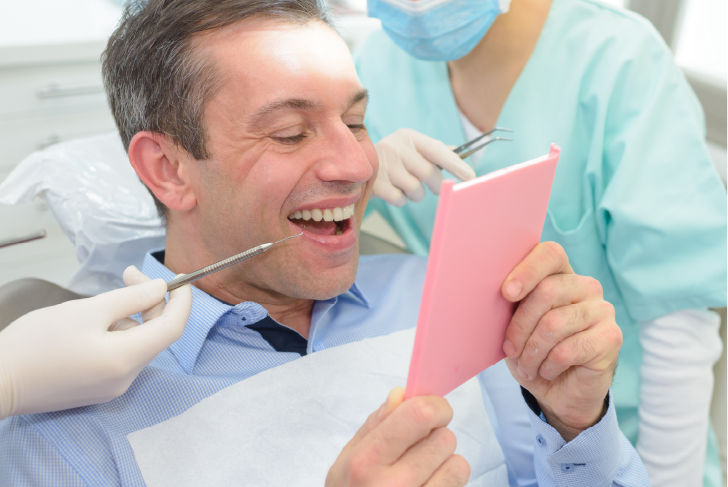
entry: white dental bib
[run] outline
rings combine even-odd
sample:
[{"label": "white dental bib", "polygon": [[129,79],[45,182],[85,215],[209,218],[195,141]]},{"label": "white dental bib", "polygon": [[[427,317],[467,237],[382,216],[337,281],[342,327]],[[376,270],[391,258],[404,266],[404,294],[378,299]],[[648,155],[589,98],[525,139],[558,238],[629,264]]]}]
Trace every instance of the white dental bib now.
[{"label": "white dental bib", "polygon": [[[149,487],[214,485],[297,486],[323,486],[328,470],[344,447],[370,414],[382,404],[393,387],[405,385],[414,337],[414,328],[317,352],[260,373],[225,389],[203,400],[180,415],[148,428],[129,434],[128,438],[145,481]],[[467,459],[471,467],[470,485],[508,486],[508,477],[504,457],[485,410],[478,380],[474,378],[446,396],[455,413],[449,428],[457,435],[457,452]]]}]

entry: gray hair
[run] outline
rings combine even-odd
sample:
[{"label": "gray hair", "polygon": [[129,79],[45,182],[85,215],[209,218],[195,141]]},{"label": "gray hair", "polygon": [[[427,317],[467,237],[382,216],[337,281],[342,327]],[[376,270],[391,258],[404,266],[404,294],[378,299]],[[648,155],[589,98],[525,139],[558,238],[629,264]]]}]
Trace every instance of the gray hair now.
[{"label": "gray hair", "polygon": [[[218,76],[212,61],[196,55],[191,42],[196,34],[219,29],[253,16],[262,17],[303,24],[315,19],[330,24],[324,7],[314,0],[135,0],[126,6],[120,23],[111,36],[102,57],[102,74],[109,104],[126,150],[136,132],[149,131],[163,133],[198,160],[209,159],[203,116],[205,105],[218,89]],[[158,207],[164,214],[164,206],[154,198]]]}]

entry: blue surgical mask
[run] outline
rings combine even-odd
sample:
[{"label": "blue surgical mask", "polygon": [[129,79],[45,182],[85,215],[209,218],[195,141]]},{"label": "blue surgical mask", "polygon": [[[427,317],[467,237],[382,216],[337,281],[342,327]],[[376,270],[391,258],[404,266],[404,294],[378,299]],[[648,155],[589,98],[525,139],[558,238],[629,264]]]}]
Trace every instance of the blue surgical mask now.
[{"label": "blue surgical mask", "polygon": [[427,60],[448,61],[463,57],[473,49],[483,37],[497,16],[508,10],[511,0],[367,0],[369,16],[379,18],[386,33],[397,45],[416,58]]}]

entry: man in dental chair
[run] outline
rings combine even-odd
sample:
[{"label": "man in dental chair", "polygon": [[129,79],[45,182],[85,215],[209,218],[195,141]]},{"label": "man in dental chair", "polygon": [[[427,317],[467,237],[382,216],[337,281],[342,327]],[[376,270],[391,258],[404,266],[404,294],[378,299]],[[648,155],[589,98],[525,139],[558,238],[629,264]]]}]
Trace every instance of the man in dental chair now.
[{"label": "man in dental chair", "polygon": [[[259,257],[196,281],[190,317],[182,337],[146,367],[124,395],[107,403],[53,413],[19,416],[0,423],[0,485],[154,485],[142,464],[142,453],[128,437],[183,414],[230,388],[244,386],[258,375],[324,357],[338,346],[353,346],[367,338],[371,344],[415,325],[426,261],[416,256],[394,255],[358,257],[358,232],[379,162],[363,124],[368,94],[359,81],[346,44],[327,23],[325,13],[315,1],[261,0],[153,0],[131,5],[106,47],[103,70],[109,101],[132,165],[163,209],[167,224],[166,248],[147,255],[143,271],[149,277],[170,279],[264,242],[303,232]],[[620,432],[608,391],[622,339],[611,306],[604,301],[598,281],[574,274],[562,249],[551,242],[537,245],[503,283],[503,296],[519,305],[506,333],[506,360],[492,367],[479,383],[476,401],[492,427],[464,430],[493,448],[455,453],[456,436],[449,426],[458,406],[441,397],[423,396],[403,400],[399,388],[386,397],[356,399],[385,404],[369,408],[370,416],[348,418],[357,426],[343,425],[348,443],[332,445],[337,453],[296,472],[295,457],[311,438],[287,438],[291,450],[270,452],[265,438],[256,438],[261,448],[234,451],[237,478],[210,471],[210,483],[260,484],[263,477],[280,486],[279,471],[300,480],[286,485],[464,485],[469,481],[481,485],[648,485],[639,457]],[[312,386],[310,397],[290,397],[298,415],[281,418],[272,399],[257,405],[288,433],[306,415],[323,424],[330,419],[317,413],[324,409],[346,418],[334,391],[324,396]],[[204,457],[216,441],[188,446]]]}]

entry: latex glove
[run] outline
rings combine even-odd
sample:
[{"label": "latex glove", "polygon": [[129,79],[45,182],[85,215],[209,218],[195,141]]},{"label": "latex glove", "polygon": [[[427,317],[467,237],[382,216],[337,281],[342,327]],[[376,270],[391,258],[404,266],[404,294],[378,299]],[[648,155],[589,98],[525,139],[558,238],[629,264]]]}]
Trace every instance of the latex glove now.
[{"label": "latex glove", "polygon": [[395,485],[404,487],[411,486],[462,486],[467,483],[471,468],[462,456],[454,454],[456,443],[455,435],[446,427],[452,418],[453,411],[445,399],[437,396],[417,396],[403,402],[404,388],[396,388],[390,394],[386,402],[370,416],[343,450],[329,471],[326,480],[326,487]]},{"label": "latex glove", "polygon": [[443,176],[441,170],[446,170],[462,181],[475,178],[475,171],[445,144],[412,129],[402,128],[385,137],[375,145],[379,160],[379,170],[373,186],[374,195],[396,206],[403,206],[408,199],[417,202],[425,196],[424,184],[435,194],[439,194]]},{"label": "latex glove", "polygon": [[[133,285],[89,298],[69,301],[61,304],[33,311],[19,318],[0,333],[0,418],[12,415],[59,410],[108,401],[124,393],[141,370],[160,352],[181,336],[191,307],[191,291],[188,285],[171,292],[169,301],[165,304],[166,285],[162,279],[150,280],[134,267],[129,267],[124,274],[125,283]],[[143,326],[127,317],[145,310]]]}]

